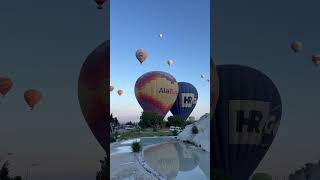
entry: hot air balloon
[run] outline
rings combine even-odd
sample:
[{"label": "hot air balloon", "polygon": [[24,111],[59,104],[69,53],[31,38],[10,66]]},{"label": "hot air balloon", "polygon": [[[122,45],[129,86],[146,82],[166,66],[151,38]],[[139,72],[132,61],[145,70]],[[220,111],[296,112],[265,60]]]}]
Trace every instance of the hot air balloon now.
[{"label": "hot air balloon", "polygon": [[138,49],[136,52],[136,57],[139,61],[141,64],[147,59],[148,55],[146,51],[141,49]]},{"label": "hot air balloon", "polygon": [[206,75],[201,75],[201,78],[204,78],[205,76]]},{"label": "hot air balloon", "polygon": [[78,97],[82,113],[87,123],[93,134],[99,143],[104,149],[106,152],[109,145],[109,135],[108,128],[110,120],[110,116],[109,93],[111,92],[106,90],[106,85],[110,84],[110,41],[108,40],[100,45],[89,54],[82,66],[78,82]]},{"label": "hot air balloon", "polygon": [[149,112],[154,113],[160,116],[164,117],[170,109],[174,103],[177,97],[179,91],[177,82],[175,78],[171,75],[165,72],[157,71],[152,71],[147,73],[146,73],[139,77],[135,84],[135,93],[137,100],[144,111],[145,112]]},{"label": "hot air balloon", "polygon": [[123,90],[118,90],[117,92],[120,97],[123,93]]},{"label": "hot air balloon", "polygon": [[0,77],[0,94],[1,96],[5,96],[11,89],[13,84],[11,80],[8,78],[4,77]]},{"label": "hot air balloon", "polygon": [[207,78],[207,82],[210,82],[209,78],[208,80]]},{"label": "hot air balloon", "polygon": [[163,33],[160,33],[159,36],[161,38],[163,38]]},{"label": "hot air balloon", "polygon": [[173,63],[173,59],[172,61],[171,59],[167,61],[167,63],[170,67]]},{"label": "hot air balloon", "polygon": [[95,1],[97,5],[98,10],[99,9],[103,9],[103,4],[107,1],[105,0],[95,0]]},{"label": "hot air balloon", "polygon": [[313,55],[312,57],[312,61],[317,67],[320,63],[320,55]]},{"label": "hot air balloon", "polygon": [[264,173],[256,173],[256,175],[255,173],[251,179],[252,180],[272,180],[272,176],[268,174]]},{"label": "hot air balloon", "polygon": [[296,53],[301,51],[303,46],[302,43],[303,42],[297,41],[293,41],[291,45],[291,49],[295,52],[296,52]]},{"label": "hot air balloon", "polygon": [[30,90],[25,91],[24,96],[24,98],[26,102],[31,109],[32,111],[34,108],[38,103],[41,99],[42,95],[41,92],[38,91],[34,89],[30,89]]},{"label": "hot air balloon", "polygon": [[175,102],[171,108],[170,110],[173,115],[181,117],[184,120],[186,120],[189,116],[195,107],[197,102],[198,97],[198,93],[196,88],[191,84],[186,82],[178,82],[179,90],[178,96]]},{"label": "hot air balloon", "polygon": [[270,147],[277,132],[280,122],[282,110],[281,99],[279,92],[273,82],[266,75],[259,71],[249,67],[237,65],[221,65],[217,67],[219,79],[219,97],[214,117],[212,123],[214,134],[212,146],[214,159],[213,164],[214,172],[220,172],[232,179],[241,180],[248,180]]},{"label": "hot air balloon", "polygon": [[213,117],[212,115],[214,115],[216,104],[218,100],[219,94],[219,79],[217,74],[216,67],[212,58],[210,60],[210,79],[212,80],[210,84],[210,95],[211,93],[210,107],[211,109],[209,110],[213,113],[210,113],[210,116]]},{"label": "hot air balloon", "polygon": [[110,86],[110,91],[111,93],[114,89],[114,88],[111,84]]}]

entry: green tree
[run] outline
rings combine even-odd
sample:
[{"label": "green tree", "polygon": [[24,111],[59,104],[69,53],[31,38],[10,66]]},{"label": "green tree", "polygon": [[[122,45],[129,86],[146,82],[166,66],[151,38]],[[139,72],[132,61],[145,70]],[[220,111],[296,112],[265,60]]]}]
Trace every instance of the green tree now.
[{"label": "green tree", "polygon": [[169,118],[168,116],[167,123],[167,127],[174,126],[184,127],[183,126],[185,122],[184,119],[178,116],[170,116]]},{"label": "green tree", "polygon": [[134,125],[134,122],[133,124],[130,120],[129,122],[125,123],[125,125]]},{"label": "green tree", "polygon": [[107,178],[109,175],[109,169],[108,162],[109,162],[107,158],[108,157],[104,157],[104,160],[100,160],[101,167],[100,171],[97,172],[96,176],[96,180],[107,180]]},{"label": "green tree", "polygon": [[155,128],[157,125],[161,125],[163,122],[163,117],[156,114],[157,113],[147,112],[142,112],[142,115],[140,117],[139,126],[142,128],[146,128],[151,127],[155,129]]}]

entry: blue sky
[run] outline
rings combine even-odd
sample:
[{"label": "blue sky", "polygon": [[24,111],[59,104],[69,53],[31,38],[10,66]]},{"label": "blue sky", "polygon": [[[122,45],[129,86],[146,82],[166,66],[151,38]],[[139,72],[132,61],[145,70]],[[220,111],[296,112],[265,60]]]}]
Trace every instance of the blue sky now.
[{"label": "blue sky", "polygon": [[[135,97],[134,90],[134,84],[139,77],[146,72],[156,70],[168,72],[174,76],[178,82],[188,82],[192,84],[197,88],[199,96],[197,104],[191,115],[198,117],[210,111],[210,87],[208,82],[200,77],[202,73],[209,78],[210,69],[209,65],[210,49],[210,0],[197,1],[191,0],[177,0],[173,1],[169,0],[158,1],[142,0],[137,1],[125,0],[120,0],[111,2],[111,63],[110,82],[116,88],[111,94],[111,112],[121,121],[138,121],[141,114],[142,110]],[[136,50],[140,48],[146,50],[149,55],[147,60],[141,65],[135,57]],[[168,59],[174,60],[174,65],[170,67],[166,64]],[[117,93],[117,89],[121,89],[125,92],[120,98]],[[159,33],[163,33],[163,39],[159,38]],[[171,115],[170,111],[167,115]]]}]

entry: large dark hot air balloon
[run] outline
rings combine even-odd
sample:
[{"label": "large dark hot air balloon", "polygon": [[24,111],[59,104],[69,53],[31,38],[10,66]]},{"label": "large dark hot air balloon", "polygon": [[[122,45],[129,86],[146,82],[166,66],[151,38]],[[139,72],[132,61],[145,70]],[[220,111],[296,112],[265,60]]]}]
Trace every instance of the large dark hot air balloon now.
[{"label": "large dark hot air balloon", "polygon": [[186,82],[178,82],[179,90],[178,96],[175,102],[171,108],[170,110],[173,115],[181,117],[184,120],[186,120],[189,116],[195,107],[197,102],[198,97],[198,93],[196,88],[191,84]]},{"label": "large dark hot air balloon", "polygon": [[165,72],[157,71],[153,71],[144,74],[136,81],[135,88],[135,94],[138,101],[144,112],[149,112],[154,113],[160,116],[164,117],[170,109],[174,103],[177,97],[178,93],[178,84],[175,78],[171,75]]},{"label": "large dark hot air balloon", "polygon": [[81,109],[85,119],[92,132],[102,147],[106,150],[110,147],[107,143],[109,139],[109,132],[108,130],[110,117],[109,102],[109,93],[111,92],[106,90],[110,84],[110,67],[109,63],[110,55],[110,41],[108,40],[100,45],[94,50],[89,55],[83,64],[81,70],[78,83],[78,96]]},{"label": "large dark hot air balloon", "polygon": [[219,97],[213,121],[211,122],[213,127],[214,135],[212,146],[214,160],[212,164],[215,172],[221,172],[232,179],[239,180],[248,180],[270,147],[277,132],[280,123],[282,108],[280,95],[274,83],[264,74],[259,71],[249,67],[237,65],[221,65],[217,67],[219,79]]},{"label": "large dark hot air balloon", "polygon": [[0,96],[5,96],[11,89],[13,84],[12,81],[8,78],[4,77],[0,77]]},{"label": "large dark hot air balloon", "polygon": [[24,98],[26,102],[31,109],[32,110],[34,109],[35,105],[37,105],[41,99],[42,97],[42,96],[41,92],[38,91],[34,89],[30,89],[26,91],[25,90],[24,97]]}]

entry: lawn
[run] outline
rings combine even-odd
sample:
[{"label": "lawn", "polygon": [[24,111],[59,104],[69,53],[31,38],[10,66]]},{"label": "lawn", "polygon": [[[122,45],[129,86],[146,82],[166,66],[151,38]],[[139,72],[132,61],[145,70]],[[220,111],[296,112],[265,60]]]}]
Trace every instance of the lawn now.
[{"label": "lawn", "polygon": [[120,135],[119,139],[122,140],[124,140],[134,138],[145,137],[162,136],[172,136],[173,134],[168,129],[158,130],[154,132],[152,129],[145,129],[140,131],[138,130],[134,131],[126,132]]}]

